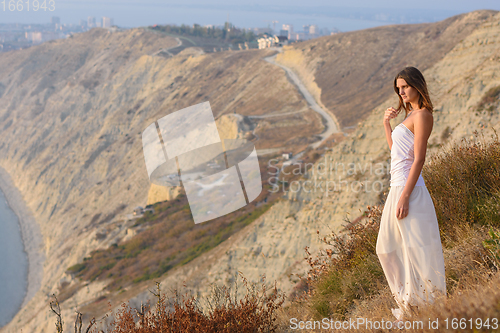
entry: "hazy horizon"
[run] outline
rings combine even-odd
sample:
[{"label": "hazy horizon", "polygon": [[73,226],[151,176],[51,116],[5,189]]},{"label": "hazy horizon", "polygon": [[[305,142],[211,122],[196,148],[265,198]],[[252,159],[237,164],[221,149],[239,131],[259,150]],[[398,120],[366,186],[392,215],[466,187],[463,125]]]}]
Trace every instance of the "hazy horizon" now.
[{"label": "hazy horizon", "polygon": [[34,11],[11,12],[6,8],[3,13],[0,23],[21,23],[25,24],[48,23],[52,16],[58,16],[63,24],[76,24],[90,16],[98,18],[105,16],[113,18],[115,25],[127,28],[157,24],[177,24],[223,25],[227,20],[240,28],[273,27],[272,21],[278,21],[275,25],[278,31],[282,24],[293,24],[295,32],[301,30],[303,25],[316,24],[319,28],[336,29],[343,31],[350,31],[391,24],[434,22],[463,13],[483,9],[500,10],[500,3],[489,0],[480,0],[473,3],[465,1],[455,1],[451,7],[443,1],[431,1],[427,0],[413,3],[409,5],[384,1],[371,2],[364,0],[353,1],[347,7],[340,1],[333,1],[318,0],[305,4],[301,1],[294,0],[288,1],[276,0],[271,3],[260,0],[255,0],[250,3],[246,2],[236,3],[234,1],[220,0],[204,3],[189,0],[181,4],[171,1],[150,0],[146,2],[109,0],[105,1],[89,1],[67,0],[55,2],[55,11]]}]

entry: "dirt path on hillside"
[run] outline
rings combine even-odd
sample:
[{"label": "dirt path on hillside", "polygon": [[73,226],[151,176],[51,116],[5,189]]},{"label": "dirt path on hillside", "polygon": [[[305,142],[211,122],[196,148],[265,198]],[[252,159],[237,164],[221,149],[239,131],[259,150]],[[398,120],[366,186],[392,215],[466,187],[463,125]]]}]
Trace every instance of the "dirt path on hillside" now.
[{"label": "dirt path on hillside", "polygon": [[[296,86],[304,97],[310,107],[321,116],[324,120],[325,128],[324,132],[320,134],[321,140],[320,140],[310,145],[312,148],[316,148],[320,145],[329,137],[333,134],[341,132],[339,128],[337,118],[328,111],[324,109],[317,103],[315,99],[302,82],[296,73],[289,68],[275,62],[276,54],[263,59],[270,63],[280,67],[286,71],[287,75],[290,79]],[[271,48],[281,52],[282,52],[282,48]]]},{"label": "dirt path on hillside", "polygon": [[178,44],[174,46],[168,48],[164,48],[159,50],[150,56],[157,56],[161,54],[162,53],[170,55],[168,56],[173,56],[173,54],[168,50],[176,48],[182,45],[182,41],[179,38],[175,37],[176,40]]}]

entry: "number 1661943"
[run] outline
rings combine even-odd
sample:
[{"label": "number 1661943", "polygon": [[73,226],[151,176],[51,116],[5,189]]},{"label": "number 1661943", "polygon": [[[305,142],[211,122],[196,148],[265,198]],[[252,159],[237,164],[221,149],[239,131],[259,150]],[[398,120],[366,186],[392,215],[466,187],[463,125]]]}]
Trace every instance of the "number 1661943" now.
[{"label": "number 1661943", "polygon": [[480,329],[498,329],[499,325],[498,324],[498,318],[488,318],[484,320],[480,318],[476,318],[474,321],[472,318],[467,319],[463,318],[460,319],[456,318],[451,319],[447,318],[444,321],[447,329],[451,328],[452,329],[475,329],[473,328]]},{"label": "number 1661943", "polygon": [[55,11],[55,0],[2,0],[0,3],[0,10],[4,11],[4,12],[8,11],[12,12],[33,11]]}]

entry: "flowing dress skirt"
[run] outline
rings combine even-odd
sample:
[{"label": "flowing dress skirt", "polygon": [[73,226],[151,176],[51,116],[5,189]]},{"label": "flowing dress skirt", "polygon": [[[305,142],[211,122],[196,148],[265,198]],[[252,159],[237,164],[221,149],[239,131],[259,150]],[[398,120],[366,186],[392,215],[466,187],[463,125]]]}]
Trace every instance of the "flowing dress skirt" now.
[{"label": "flowing dress skirt", "polygon": [[397,319],[401,319],[403,312],[408,309],[408,305],[422,305],[433,300],[438,294],[446,294],[445,275],[443,254],[436,214],[430,194],[425,186],[415,186],[409,199],[409,215],[399,221],[396,217],[396,208],[404,187],[400,186],[393,186],[390,190],[383,210],[376,248],[377,254],[391,290],[400,309],[392,310]]}]

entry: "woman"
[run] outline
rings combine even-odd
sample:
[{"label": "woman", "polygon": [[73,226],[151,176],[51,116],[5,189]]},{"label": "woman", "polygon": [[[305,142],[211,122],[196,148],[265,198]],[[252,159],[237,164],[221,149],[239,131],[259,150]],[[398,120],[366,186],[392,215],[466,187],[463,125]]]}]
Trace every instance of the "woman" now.
[{"label": "woman", "polygon": [[[391,150],[391,173],[390,190],[383,210],[377,242],[376,251],[388,282],[399,308],[391,310],[398,321],[402,320],[403,314],[413,306],[422,305],[433,300],[440,293],[446,293],[444,262],[437,219],[434,206],[421,174],[425,159],[427,142],[433,128],[433,108],[424,78],[420,71],[413,67],[407,67],[398,74],[394,80],[394,89],[399,98],[399,105],[397,109],[391,108],[387,109],[383,120],[387,141]],[[396,117],[401,110],[405,109],[405,119],[393,131],[389,121]]]}]

